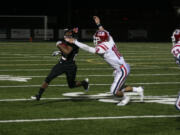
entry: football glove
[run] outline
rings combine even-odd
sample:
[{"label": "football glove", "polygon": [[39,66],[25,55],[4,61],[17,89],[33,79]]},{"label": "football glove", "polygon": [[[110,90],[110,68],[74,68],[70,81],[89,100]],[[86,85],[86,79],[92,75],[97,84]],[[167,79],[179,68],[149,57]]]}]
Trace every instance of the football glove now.
[{"label": "football glove", "polygon": [[52,56],[56,56],[61,54],[61,51],[54,51],[52,54]]}]

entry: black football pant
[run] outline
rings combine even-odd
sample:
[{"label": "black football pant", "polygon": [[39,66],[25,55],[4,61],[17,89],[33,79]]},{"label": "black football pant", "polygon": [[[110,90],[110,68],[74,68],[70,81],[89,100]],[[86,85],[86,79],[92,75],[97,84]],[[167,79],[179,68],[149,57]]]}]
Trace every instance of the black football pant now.
[{"label": "black football pant", "polygon": [[49,75],[46,77],[45,82],[49,83],[48,84],[55,78],[60,75],[64,73],[66,74],[66,77],[69,88],[73,88],[76,87],[76,80],[75,82],[76,77],[77,67],[74,61],[73,63],[72,61],[70,62],[64,62],[60,63],[60,62],[53,67]]}]

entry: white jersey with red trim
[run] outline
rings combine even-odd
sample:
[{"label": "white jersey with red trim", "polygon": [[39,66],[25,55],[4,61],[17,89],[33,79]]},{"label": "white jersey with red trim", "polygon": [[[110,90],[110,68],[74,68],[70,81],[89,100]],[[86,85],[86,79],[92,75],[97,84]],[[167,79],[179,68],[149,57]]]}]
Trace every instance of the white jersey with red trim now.
[{"label": "white jersey with red trim", "polygon": [[180,56],[180,42],[176,44],[172,47],[171,53],[172,53],[174,57],[179,58],[178,56]]},{"label": "white jersey with red trim", "polygon": [[172,47],[171,52],[173,55],[175,59],[177,64],[180,64],[180,42],[177,43]]},{"label": "white jersey with red trim", "polygon": [[110,40],[107,42],[103,42],[97,45],[95,49],[96,53],[103,57],[105,61],[109,64],[115,69],[119,68],[120,65],[125,65],[126,67],[126,63],[123,57],[119,52],[112,37],[110,35]]}]

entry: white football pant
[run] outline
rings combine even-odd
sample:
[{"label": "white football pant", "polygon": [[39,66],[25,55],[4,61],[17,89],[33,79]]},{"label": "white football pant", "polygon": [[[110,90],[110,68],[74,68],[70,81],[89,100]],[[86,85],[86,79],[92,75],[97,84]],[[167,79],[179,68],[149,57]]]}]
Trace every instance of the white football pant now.
[{"label": "white football pant", "polygon": [[116,94],[117,91],[122,89],[122,87],[124,84],[126,80],[126,79],[130,72],[130,68],[129,63],[128,65],[127,63],[122,65],[114,71],[114,80],[111,86],[110,91],[113,95],[117,95]]}]

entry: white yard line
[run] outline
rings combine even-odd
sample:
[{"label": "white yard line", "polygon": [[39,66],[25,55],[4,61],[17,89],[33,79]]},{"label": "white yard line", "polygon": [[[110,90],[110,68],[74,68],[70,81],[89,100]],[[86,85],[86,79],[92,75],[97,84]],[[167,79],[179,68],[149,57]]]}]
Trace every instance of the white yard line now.
[{"label": "white yard line", "polygon": [[[51,56],[51,53],[53,52],[45,53],[7,53],[9,52],[5,53],[3,52],[1,53],[0,54],[0,55],[7,56],[11,55],[12,57],[12,55],[19,56]],[[146,51],[137,51],[139,50],[133,51],[126,50],[119,52],[123,54],[123,53],[127,54],[125,53],[132,54],[141,54],[139,53],[145,54],[143,53],[148,54],[146,53],[151,54],[167,54],[167,52],[165,51],[158,51],[154,52]],[[92,54],[79,53],[78,56],[80,55],[81,57],[81,55],[84,56],[92,56]]]},{"label": "white yard line", "polygon": [[58,121],[70,121],[85,120],[101,120],[116,119],[143,119],[147,118],[145,119],[150,118],[180,118],[180,115],[146,115],[142,116],[142,115],[140,116],[120,116],[104,117],[87,117],[71,118],[51,118],[47,119],[49,118],[41,119],[25,119],[9,120],[0,120],[0,123],[17,123],[32,122],[43,122]]},{"label": "white yard line", "polygon": [[[47,69],[4,69],[0,70],[1,72],[16,71],[45,71],[50,70],[48,71],[52,70],[49,68]],[[146,70],[150,70],[157,69],[155,70],[160,69],[170,68],[175,69],[180,69],[180,67],[136,67],[138,68],[135,67],[130,69],[135,70],[139,70],[137,69]],[[85,71],[89,70],[88,71],[96,70],[100,71],[98,70],[112,70],[113,72],[113,69],[111,68],[107,68],[103,67],[105,68],[78,68],[78,70]],[[47,65],[49,65],[48,63]],[[53,63],[52,65],[54,65]]]},{"label": "white yard line", "polygon": [[[163,64],[167,64],[176,63],[173,61],[166,62],[168,61],[165,62],[161,61],[160,62],[156,61],[154,61],[150,62],[152,61],[148,62],[149,61],[141,62],[135,62],[135,60],[132,61],[134,62],[130,64],[143,65],[150,65],[155,64],[159,65]],[[55,62],[57,62],[55,63],[51,63],[47,64],[48,63],[44,64],[36,63],[24,64],[26,63],[22,64],[23,63],[19,64],[15,63],[14,65],[14,63],[6,64],[0,64],[0,66],[24,66],[22,65],[27,66],[36,65],[38,66],[43,65],[55,65],[57,63],[58,59],[57,61],[56,59]],[[91,63],[100,64],[98,63],[102,64],[106,64],[104,61],[100,60],[95,61],[96,60],[92,59],[93,61],[92,61],[89,59],[85,60],[79,60],[77,62],[76,60],[77,65],[80,65],[80,63],[77,63],[78,62],[84,62]],[[50,62],[55,61],[54,60],[49,60]],[[28,62],[28,60],[24,60],[27,62]],[[84,64],[82,64],[82,65],[86,65]]]},{"label": "white yard line", "polygon": [[[99,99],[112,98],[107,96],[108,97],[98,96],[100,97],[96,96],[95,96],[93,97],[67,97],[51,98],[41,98],[41,100],[73,100],[71,99],[78,100],[83,100],[81,99],[86,100],[88,100],[93,99],[91,100],[95,99]],[[13,98],[15,99],[11,98],[13,99],[0,99],[0,102],[11,102],[26,101],[35,101],[34,99],[28,98],[21,98],[17,99]],[[178,96],[176,95],[170,95],[156,96],[152,96],[148,95],[150,96],[144,96],[144,99],[156,99],[160,98],[158,99],[167,98],[173,98],[171,97],[175,98]],[[136,102],[138,101],[133,101],[133,100],[130,102]],[[143,101],[146,102],[148,101]],[[133,99],[132,97],[131,99]]]},{"label": "white yard line", "polygon": [[[34,99],[31,99],[31,98],[21,98],[21,99],[0,99],[0,102],[33,101]],[[41,100],[69,100],[74,98],[69,98],[68,96],[67,98],[41,98]],[[82,98],[76,98],[76,99],[82,99]],[[84,98],[83,99],[84,99]]]},{"label": "white yard line", "polygon": [[[128,76],[180,76],[180,74],[131,74]],[[113,77],[113,75],[112,74],[109,74],[105,75],[77,75],[77,77]],[[47,76],[18,76],[20,77],[35,78],[43,78]],[[63,78],[67,76],[64,75],[60,75],[62,76],[58,76],[58,78]],[[0,76],[1,78],[1,74]]]},{"label": "white yard line", "polygon": [[[161,85],[164,84],[162,85],[169,84],[167,85],[176,84],[180,84],[180,82],[152,82],[150,83],[126,83],[129,85]],[[0,86],[0,88],[18,88],[33,87],[40,87],[40,85],[12,85],[10,86]],[[57,85],[49,85],[49,87],[65,87],[69,85],[66,84],[61,84]],[[90,84],[90,86],[109,86],[113,84],[111,84]]]},{"label": "white yard line", "polygon": [[14,71],[12,72],[19,71],[45,71],[49,70],[50,72],[50,69],[9,69],[5,70],[7,69],[3,70],[4,69],[0,70],[1,72],[5,72]]},{"label": "white yard line", "polygon": [[[172,61],[172,59],[174,63],[174,59],[172,58],[162,58],[156,59],[152,58],[146,59],[139,59],[135,58],[135,59],[126,58],[127,62],[128,60],[139,61],[147,61],[145,62],[150,61],[165,61],[169,60]],[[9,59],[8,57],[8,62],[9,61],[15,62],[13,61],[20,62],[25,62],[29,61],[34,62],[49,61],[57,61],[57,59],[52,59],[54,58],[48,59],[38,59],[40,60],[34,59],[32,61],[32,57],[31,59],[18,60],[14,59],[16,60],[12,59]],[[78,62],[79,61],[87,61],[88,59],[89,58],[85,59],[79,59],[75,60]],[[1,57],[0,63],[2,60],[2,62],[6,62],[7,60],[7,59],[3,60],[2,59]],[[99,59],[95,58],[93,59],[97,59],[97,60]]]}]

